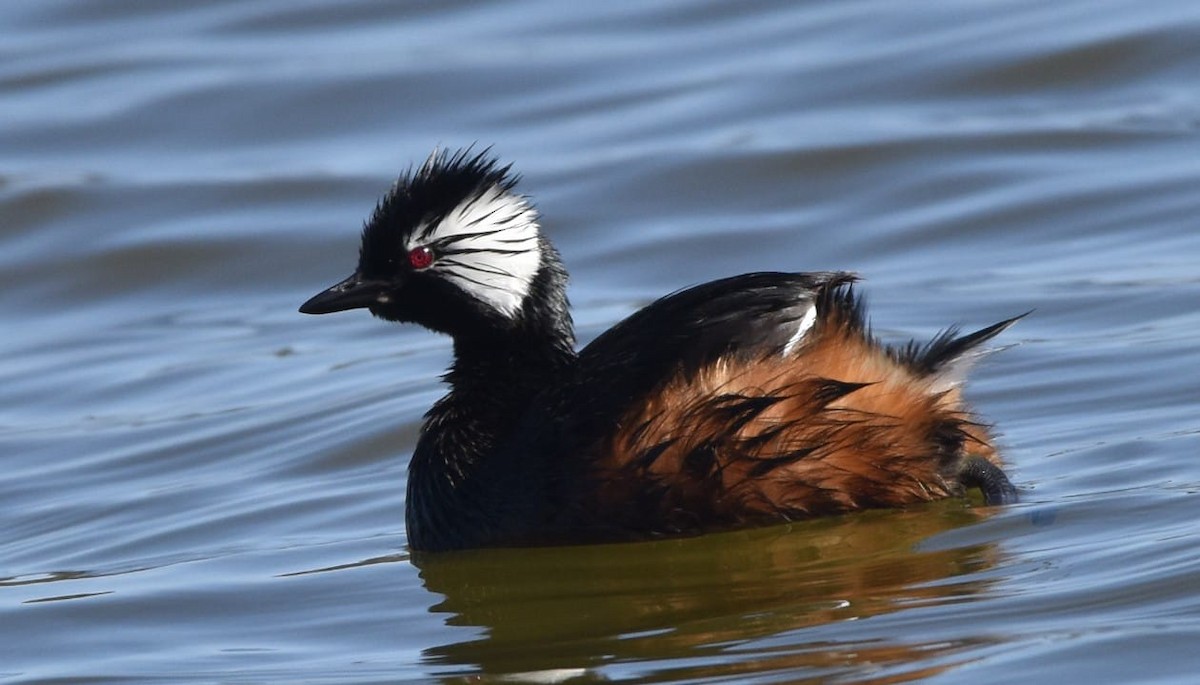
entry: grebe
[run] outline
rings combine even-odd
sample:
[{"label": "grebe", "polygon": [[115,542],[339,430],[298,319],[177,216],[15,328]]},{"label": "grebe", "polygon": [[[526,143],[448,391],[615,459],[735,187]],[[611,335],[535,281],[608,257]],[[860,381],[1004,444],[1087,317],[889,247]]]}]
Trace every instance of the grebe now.
[{"label": "grebe", "polygon": [[626,318],[577,352],[565,288],[567,275],[557,251],[540,231],[538,212],[516,189],[517,177],[487,153],[435,151],[419,169],[400,178],[364,225],[357,271],[304,303],[299,311],[315,315],[363,307],[384,320],[415,323],[453,337],[454,361],[444,377],[451,390],[429,410],[409,466],[406,505],[407,539],[412,550],[617,541],[751,526],[869,508],[898,507],[981,489],[986,505],[1005,504],[1017,500],[987,429],[973,418],[960,395],[965,372],[980,345],[1015,323],[1019,316],[960,337],[952,328],[925,344],[887,348],[871,336],[849,272],[750,273],[699,285],[664,297]]}]

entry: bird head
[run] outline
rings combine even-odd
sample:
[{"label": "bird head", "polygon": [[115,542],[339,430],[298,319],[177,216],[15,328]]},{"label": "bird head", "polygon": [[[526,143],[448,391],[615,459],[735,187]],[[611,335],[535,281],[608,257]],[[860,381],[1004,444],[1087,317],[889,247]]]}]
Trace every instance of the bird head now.
[{"label": "bird head", "polygon": [[364,307],[377,317],[393,321],[411,322],[456,336],[480,330],[511,328],[526,318],[539,277],[560,289],[565,277],[555,251],[540,233],[538,213],[527,198],[514,191],[517,178],[487,153],[465,149],[452,154],[437,150],[419,168],[402,176],[382,199],[364,226],[357,269],[347,278],[311,298],[300,307],[302,313],[322,314]]}]

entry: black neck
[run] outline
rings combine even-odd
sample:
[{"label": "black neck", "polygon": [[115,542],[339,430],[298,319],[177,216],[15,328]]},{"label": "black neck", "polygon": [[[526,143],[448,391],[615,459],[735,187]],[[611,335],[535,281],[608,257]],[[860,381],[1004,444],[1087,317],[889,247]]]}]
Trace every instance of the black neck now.
[{"label": "black neck", "polygon": [[537,394],[560,383],[575,361],[573,330],[563,291],[565,277],[558,269],[540,276],[516,326],[457,336],[454,341],[455,359],[445,378],[451,389],[429,412],[409,468],[406,515],[410,548],[423,550],[462,547],[487,538],[503,512],[496,512],[510,478],[496,476],[521,470],[519,464],[489,463],[509,458],[498,451],[516,430]]}]

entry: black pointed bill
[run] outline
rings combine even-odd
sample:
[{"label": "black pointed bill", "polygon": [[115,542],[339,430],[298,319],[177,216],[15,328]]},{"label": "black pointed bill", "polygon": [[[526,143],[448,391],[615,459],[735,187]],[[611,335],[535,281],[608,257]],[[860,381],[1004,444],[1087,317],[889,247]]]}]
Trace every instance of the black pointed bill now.
[{"label": "black pointed bill", "polygon": [[299,312],[307,314],[324,314],[359,308],[364,308],[379,302],[381,296],[385,294],[390,284],[384,281],[364,280],[357,273],[312,297],[299,307]]}]

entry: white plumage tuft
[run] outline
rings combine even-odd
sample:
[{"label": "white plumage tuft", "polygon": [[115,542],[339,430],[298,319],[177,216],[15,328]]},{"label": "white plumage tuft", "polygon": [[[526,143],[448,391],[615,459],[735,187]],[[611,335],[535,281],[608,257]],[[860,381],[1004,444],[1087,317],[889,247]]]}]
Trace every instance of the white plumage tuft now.
[{"label": "white plumage tuft", "polygon": [[789,356],[803,339],[816,322],[817,314],[816,304],[812,304],[806,310],[804,314],[798,323],[796,330],[785,345],[783,349],[783,356]]},{"label": "white plumage tuft", "polygon": [[428,246],[438,255],[431,268],[460,287],[469,294],[509,318],[516,316],[529,292],[541,262],[538,214],[526,198],[498,186],[491,186],[463,201],[439,221],[414,231],[406,249]]}]

